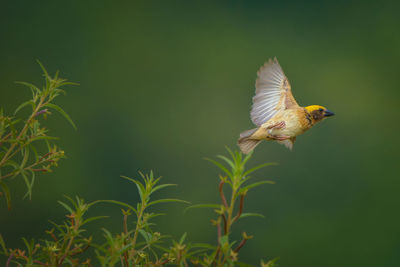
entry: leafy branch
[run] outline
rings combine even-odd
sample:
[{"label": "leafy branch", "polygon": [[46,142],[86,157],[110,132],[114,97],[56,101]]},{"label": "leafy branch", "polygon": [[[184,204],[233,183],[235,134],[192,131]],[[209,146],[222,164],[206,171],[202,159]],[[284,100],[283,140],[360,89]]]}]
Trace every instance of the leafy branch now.
[{"label": "leafy branch", "polygon": [[[260,169],[275,164],[273,163],[266,163],[247,170],[246,165],[253,153],[244,156],[238,151],[233,152],[227,147],[230,158],[220,155],[217,157],[227,164],[225,165],[218,161],[206,158],[219,168],[225,174],[219,176],[220,180],[218,187],[219,195],[221,200],[221,204],[199,204],[188,207],[186,210],[194,208],[213,208],[217,215],[217,219],[212,220],[212,224],[217,227],[217,236],[218,244],[206,253],[201,254],[201,256],[193,257],[190,260],[200,266],[234,266],[235,263],[240,263],[238,255],[241,249],[252,236],[248,235],[244,230],[242,233],[242,238],[239,243],[238,240],[231,241],[232,229],[233,224],[242,218],[253,216],[260,217],[264,216],[257,213],[244,213],[244,202],[249,190],[264,184],[274,184],[274,181],[265,180],[253,183],[249,183],[251,178],[250,174]],[[230,198],[227,198],[224,191],[226,184],[230,192]]]},{"label": "leafy branch", "polygon": [[[53,167],[56,167],[59,160],[64,157],[64,151],[60,149],[55,145],[49,142],[58,138],[47,135],[48,130],[44,127],[42,127],[40,122],[41,118],[46,119],[51,113],[50,109],[59,112],[76,129],[75,125],[67,113],[60,107],[53,103],[56,97],[66,92],[61,87],[68,85],[77,85],[75,84],[59,77],[58,71],[53,78],[51,77],[41,63],[38,62],[42,69],[45,80],[45,84],[42,89],[30,83],[24,82],[17,83],[27,87],[31,90],[32,98],[18,106],[15,111],[13,116],[5,116],[3,110],[0,110],[0,186],[5,196],[8,208],[11,209],[11,197],[8,184],[10,180],[18,176],[22,176],[25,182],[27,189],[25,196],[31,198],[32,194],[32,189],[35,181],[36,173],[42,173],[51,172]],[[32,108],[30,114],[25,120],[15,117],[21,110],[28,107]],[[40,153],[42,143],[47,147],[47,152]]]},{"label": "leafy branch", "polygon": [[[158,184],[161,178],[155,178],[152,171],[147,175],[140,173],[143,182],[124,176],[123,178],[135,184],[141,201],[135,207],[129,204],[113,200],[97,200],[92,204],[104,202],[113,203],[128,209],[122,209],[123,217],[123,230],[120,234],[114,235],[104,229],[106,241],[103,245],[97,247],[96,255],[100,261],[102,266],[114,266],[118,261],[123,266],[161,266],[168,263],[172,263],[176,260],[161,243],[167,236],[162,235],[158,232],[154,232],[151,227],[153,225],[149,220],[164,214],[147,212],[148,208],[157,204],[172,202],[188,203],[187,201],[169,198],[165,199],[152,200],[153,193],[157,191],[168,187],[175,186],[175,184]],[[135,225],[133,229],[130,229],[128,219],[133,213],[135,216]]]}]

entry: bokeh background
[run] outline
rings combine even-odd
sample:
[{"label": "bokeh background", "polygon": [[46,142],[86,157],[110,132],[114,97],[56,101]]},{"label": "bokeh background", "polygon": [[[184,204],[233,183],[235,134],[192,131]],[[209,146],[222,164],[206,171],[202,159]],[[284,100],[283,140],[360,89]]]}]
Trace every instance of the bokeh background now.
[{"label": "bokeh background", "polygon": [[[321,104],[338,114],[299,137],[292,152],[275,143],[262,143],[256,150],[250,165],[266,162],[279,162],[278,166],[259,171],[254,177],[273,179],[277,184],[255,189],[248,197],[245,209],[266,215],[265,219],[244,219],[234,230],[244,230],[256,236],[243,249],[242,260],[258,266],[260,259],[280,257],[279,266],[399,266],[400,255],[399,170],[399,95],[400,28],[399,1],[144,1],[2,1],[0,12],[0,104],[10,115],[20,102],[30,97],[29,91],[13,82],[21,80],[42,84],[41,70],[34,60],[40,59],[51,73],[60,70],[61,76],[80,83],[80,87],[67,87],[67,97],[60,97],[56,102],[68,112],[78,126],[77,132],[57,113],[46,121],[52,135],[61,137],[60,144],[68,157],[53,174],[39,176],[31,200],[21,200],[25,190],[19,178],[13,182],[14,208],[8,212],[3,199],[0,208],[0,231],[10,246],[21,246],[20,236],[42,238],[50,225],[47,220],[61,221],[65,212],[57,202],[65,195],[78,195],[89,201],[97,199],[113,199],[135,203],[138,198],[135,187],[118,177],[122,175],[137,177],[137,171],[154,170],[167,183],[175,183],[180,186],[157,195],[185,199],[193,203],[218,201],[217,188],[219,170],[202,158],[226,153],[224,145],[236,148],[238,133],[252,127],[249,115],[257,69],[269,58],[277,56],[290,81],[296,98],[301,105]],[[186,231],[190,240],[197,242],[215,241],[215,230],[210,224],[211,212],[200,210],[183,213],[183,204],[161,205],[158,210],[169,214],[158,221],[157,229],[177,238]],[[105,205],[93,210],[95,215],[110,214],[111,218],[101,223],[113,231],[120,231],[122,221],[118,207]],[[101,239],[101,229],[92,232]]]}]

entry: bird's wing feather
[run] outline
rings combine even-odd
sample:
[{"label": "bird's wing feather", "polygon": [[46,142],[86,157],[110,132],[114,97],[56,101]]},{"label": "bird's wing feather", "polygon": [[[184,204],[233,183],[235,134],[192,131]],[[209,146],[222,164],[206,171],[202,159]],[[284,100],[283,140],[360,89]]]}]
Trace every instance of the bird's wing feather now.
[{"label": "bird's wing feather", "polygon": [[276,58],[274,60],[270,60],[261,67],[258,73],[258,77],[256,81],[256,94],[253,98],[253,104],[251,112],[251,119],[255,125],[260,126],[273,117],[278,111],[299,106],[293,96],[291,90],[290,84]]}]

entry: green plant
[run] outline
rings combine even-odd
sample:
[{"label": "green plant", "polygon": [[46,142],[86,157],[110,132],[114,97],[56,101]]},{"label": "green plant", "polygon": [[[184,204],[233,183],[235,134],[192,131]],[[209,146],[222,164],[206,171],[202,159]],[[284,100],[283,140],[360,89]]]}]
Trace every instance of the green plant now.
[{"label": "green plant", "polygon": [[[157,232],[153,231],[150,220],[158,216],[165,215],[159,213],[147,212],[150,207],[158,204],[170,202],[177,202],[188,203],[179,199],[164,199],[152,200],[151,195],[155,192],[166,187],[175,186],[174,184],[158,184],[161,177],[155,178],[152,171],[149,175],[140,173],[143,182],[124,176],[121,177],[135,184],[140,197],[140,201],[135,207],[129,204],[113,200],[98,200],[93,203],[107,202],[121,205],[127,209],[122,210],[123,218],[123,230],[120,234],[112,235],[108,230],[103,229],[106,241],[104,244],[96,246],[96,254],[102,266],[113,266],[120,261],[122,266],[160,266],[174,261],[167,252],[166,254],[167,249],[162,246],[162,240],[167,237]],[[135,217],[133,230],[129,228],[128,217],[132,215]]]},{"label": "green plant", "polygon": [[[140,200],[137,204],[123,202],[116,200],[98,200],[88,203],[81,198],[66,197],[67,202],[58,202],[67,212],[65,221],[59,223],[51,222],[52,228],[46,231],[48,238],[39,241],[23,239],[26,248],[9,248],[0,234],[0,263],[3,258],[6,267],[13,266],[94,266],[141,266],[145,267],[171,265],[185,267],[190,265],[223,267],[234,266],[250,266],[240,261],[239,253],[251,236],[242,230],[240,240],[234,240],[234,224],[242,218],[253,216],[264,217],[260,214],[244,212],[244,202],[250,190],[264,184],[273,184],[268,180],[253,182],[250,173],[273,164],[267,163],[246,170],[246,166],[252,154],[244,156],[239,152],[233,152],[228,148],[229,157],[217,156],[225,165],[213,159],[207,159],[218,167],[223,173],[219,178],[218,190],[221,203],[198,204],[187,207],[186,211],[198,208],[212,208],[217,216],[210,221],[216,227],[217,243],[199,243],[189,242],[185,232],[178,242],[157,231],[151,219],[164,214],[153,212],[153,207],[162,203],[174,202],[189,203],[182,200],[173,198],[153,199],[154,192],[176,185],[172,184],[159,184],[161,178],[156,178],[152,172],[145,174],[140,173],[141,179],[133,179],[125,176],[121,177],[135,184]],[[50,114],[48,108],[57,110],[75,127],[68,115],[59,107],[51,103],[55,97],[64,92],[59,88],[70,83],[58,78],[58,73],[52,79],[41,65],[46,81],[45,87],[41,90],[33,85],[24,82],[32,91],[32,99],[19,106],[15,113],[27,106],[32,106],[32,112],[24,123],[14,117],[6,117],[0,114],[0,150],[0,183],[9,207],[11,202],[7,182],[20,175],[24,178],[28,189],[26,196],[31,196],[33,183],[37,172],[48,172],[63,156],[63,152],[49,142],[55,137],[46,136],[47,130],[40,127],[39,118]],[[93,205],[103,205],[109,203],[122,207],[122,226],[119,233],[113,233],[102,227],[104,241],[99,243],[94,242],[95,232],[86,226],[92,221],[107,218],[105,215],[88,217],[87,212]],[[37,147],[38,140],[47,145],[47,152],[39,153]],[[277,259],[261,263],[261,267],[275,267]]]},{"label": "green plant", "polygon": [[[148,212],[149,207],[162,203],[173,202],[188,202],[177,199],[165,199],[151,200],[151,195],[155,192],[166,187],[175,186],[171,184],[158,184],[160,178],[154,178],[153,171],[148,175],[141,174],[143,182],[127,177],[122,177],[137,185],[140,201],[135,207],[130,204],[114,200],[99,200],[89,203],[78,197],[74,199],[66,197],[70,204],[58,201],[68,212],[66,221],[60,224],[52,222],[53,228],[45,232],[51,237],[39,242],[23,239],[26,249],[15,249],[7,248],[3,239],[0,234],[0,244],[2,248],[2,253],[8,257],[7,266],[12,262],[20,266],[91,266],[92,258],[85,253],[90,248],[94,251],[101,266],[115,266],[118,262],[123,266],[160,266],[175,261],[171,254],[167,253],[168,249],[161,246],[162,240],[167,237],[152,230],[150,219],[164,214]],[[121,233],[113,234],[103,228],[105,243],[96,245],[92,240],[92,236],[85,235],[88,231],[84,228],[89,222],[108,217],[102,216],[87,217],[86,214],[90,207],[100,203],[112,203],[122,206],[123,224]],[[134,227],[131,229],[127,218],[135,214]]]},{"label": "green plant", "polygon": [[[253,216],[260,217],[264,216],[257,213],[244,213],[244,200],[250,189],[257,187],[264,184],[273,184],[274,182],[266,180],[250,183],[251,178],[250,174],[257,170],[267,166],[274,165],[274,163],[266,163],[247,170],[246,165],[253,153],[243,156],[239,151],[232,152],[228,147],[227,149],[230,155],[231,159],[221,155],[217,156],[228,165],[227,167],[217,161],[210,159],[206,159],[218,167],[224,174],[219,176],[220,180],[218,189],[221,200],[221,204],[200,204],[189,207],[186,209],[197,208],[212,208],[217,215],[216,219],[212,220],[212,224],[217,227],[218,244],[210,249],[206,246],[207,251],[202,253],[198,256],[190,257],[191,262],[201,266],[232,266],[235,264],[240,264],[238,255],[240,250],[252,236],[243,231],[241,240],[231,240],[233,224],[242,218]],[[224,185],[228,185],[230,197],[227,199],[223,190]],[[272,261],[266,264],[273,266]],[[190,248],[188,252],[192,251]]]},{"label": "green plant", "polygon": [[[1,108],[0,113],[0,186],[7,202],[8,209],[11,209],[11,196],[9,188],[9,184],[15,177],[19,176],[24,179],[27,189],[25,196],[31,198],[33,185],[34,185],[36,174],[41,173],[50,172],[60,159],[64,157],[64,151],[50,142],[58,138],[47,135],[48,130],[41,126],[40,120],[51,114],[50,110],[55,110],[60,113],[76,128],[74,123],[63,109],[53,103],[56,97],[66,92],[61,87],[68,85],[77,85],[59,77],[57,72],[53,78],[48,73],[39,61],[39,64],[43,71],[45,79],[45,86],[41,89],[34,85],[26,82],[17,82],[28,87],[32,93],[32,98],[18,106],[14,113],[14,116],[5,116]],[[31,112],[25,120],[16,117],[17,113],[25,107],[31,107]],[[46,148],[42,148],[44,144]]]},{"label": "green plant", "polygon": [[92,237],[85,236],[86,229],[83,227],[89,222],[106,217],[101,216],[86,218],[86,214],[88,210],[93,203],[86,204],[83,199],[78,198],[74,199],[66,197],[70,204],[59,201],[60,204],[69,212],[66,216],[67,218],[63,223],[59,224],[52,222],[53,228],[47,231],[49,238],[38,243],[33,239],[29,241],[23,238],[26,249],[15,249],[7,248],[3,239],[0,234],[0,244],[3,250],[3,254],[7,256],[6,266],[13,263],[19,266],[63,266],[67,264],[69,266],[78,266],[78,264],[85,266],[90,266],[90,258],[85,257],[84,253],[92,245]]}]

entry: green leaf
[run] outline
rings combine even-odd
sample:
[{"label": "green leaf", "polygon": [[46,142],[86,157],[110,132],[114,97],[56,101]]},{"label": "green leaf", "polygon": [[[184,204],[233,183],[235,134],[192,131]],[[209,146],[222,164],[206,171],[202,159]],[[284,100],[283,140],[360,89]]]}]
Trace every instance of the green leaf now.
[{"label": "green leaf", "polygon": [[[57,95],[61,94],[66,95],[66,93],[63,89],[55,88],[54,91]],[[67,83],[62,83],[58,86],[60,87],[66,85],[70,85],[68,84],[73,85],[71,84],[76,85],[80,85],[76,83],[66,82]]]},{"label": "green leaf", "polygon": [[136,184],[140,197],[140,198],[142,202],[146,200],[144,200],[144,196],[146,192],[146,191],[142,183],[139,182],[129,177],[123,176],[121,176],[121,177],[130,181]]},{"label": "green leaf", "polygon": [[232,152],[231,150],[232,154],[231,153],[232,159],[235,165],[239,166],[241,162],[240,156],[241,158],[241,153],[240,153],[237,151]]},{"label": "green leaf", "polygon": [[66,112],[60,107],[54,104],[50,103],[49,103],[44,106],[46,106],[53,109],[57,111],[72,125],[75,130],[77,130],[77,128],[75,124]]},{"label": "green leaf", "polygon": [[194,244],[190,244],[190,248],[205,248],[210,249],[212,250],[217,248],[218,247],[205,243],[192,243]]},{"label": "green leaf", "polygon": [[34,85],[30,83],[21,81],[18,81],[15,83],[19,84],[29,87],[32,91],[32,93],[36,92],[38,94],[42,93],[41,92],[41,90],[39,88]]},{"label": "green leaf", "polygon": [[6,198],[7,206],[10,211],[11,207],[11,197],[10,192],[8,187],[4,182],[0,181],[0,185],[2,189],[2,191],[3,191]]},{"label": "green leaf", "polygon": [[185,240],[185,239],[187,235],[187,233],[185,232],[180,239],[179,244],[182,245]]},{"label": "green leaf", "polygon": [[143,230],[144,229],[139,229],[139,233],[142,235],[145,240],[147,244],[151,242],[152,238],[152,237],[151,233],[149,233]]},{"label": "green leaf", "polygon": [[271,181],[259,181],[261,182],[257,182],[244,187],[240,189],[238,193],[239,193],[239,194],[244,192],[245,191],[258,186],[265,184],[275,184],[275,182]]},{"label": "green leaf", "polygon": [[74,213],[73,209],[70,208],[72,207],[70,207],[65,203],[61,201],[57,201],[57,202],[70,212],[72,215]]},{"label": "green leaf", "polygon": [[22,238],[23,241],[28,251],[28,255],[31,255],[31,252],[33,248],[34,244],[34,240],[32,239],[31,238],[31,242],[27,242],[29,241],[25,238]]},{"label": "green leaf", "polygon": [[276,267],[279,265],[275,264],[280,258],[278,257],[276,258],[275,258],[271,260],[266,263],[262,260],[262,262],[261,260],[262,266],[269,267]]},{"label": "green leaf", "polygon": [[192,250],[190,252],[186,254],[188,258],[192,258],[195,255],[201,253],[203,253],[210,250],[211,249],[205,248],[200,248],[202,249]]},{"label": "green leaf", "polygon": [[117,254],[120,255],[130,248],[132,245],[132,243],[130,243],[126,245],[119,250],[118,250]]},{"label": "green leaf", "polygon": [[232,176],[231,172],[220,163],[214,160],[207,158],[204,159],[207,160],[211,162],[221,169],[223,171],[230,177],[232,178]]},{"label": "green leaf", "polygon": [[23,157],[20,167],[20,171],[23,171],[23,169],[25,166],[29,158],[29,150],[30,152],[29,148],[26,148],[26,147],[21,151],[23,155]]},{"label": "green leaf", "polygon": [[158,190],[162,189],[163,188],[172,186],[176,186],[176,184],[164,184],[156,186],[151,190],[151,194]]},{"label": "green leaf", "polygon": [[[74,82],[62,82],[59,86],[59,87],[67,85],[79,86],[81,84]],[[57,90],[63,91],[61,92],[65,94],[64,90],[59,89]]]},{"label": "green leaf", "polygon": [[136,213],[137,213],[136,209],[132,206],[126,203],[120,201],[112,200],[97,200],[93,202],[92,202],[88,205],[89,207],[95,204],[100,203],[111,203],[119,205],[126,207],[130,209]]},{"label": "green leaf", "polygon": [[229,239],[228,235],[224,235],[220,238],[220,242],[222,247],[226,244],[230,245],[229,244]]},{"label": "green leaf", "polygon": [[0,235],[0,244],[2,248],[5,255],[9,254],[7,253],[7,249],[3,238],[1,234]]},{"label": "green leaf", "polygon": [[39,156],[37,150],[33,144],[29,144],[29,146],[31,150],[34,154],[35,158],[35,161],[38,161],[39,160]]},{"label": "green leaf", "polygon": [[[76,210],[79,208],[79,203],[76,203],[72,198],[66,195],[64,195],[65,198],[69,200]],[[79,202],[79,200],[77,197],[78,201]]]},{"label": "green leaf", "polygon": [[251,152],[247,154],[242,162],[242,166],[244,167],[245,165],[252,156],[252,155],[254,151],[253,149]]},{"label": "green leaf", "polygon": [[260,165],[259,165],[248,170],[242,175],[245,176],[246,176],[255,171],[262,168],[269,166],[277,165],[277,163],[265,163]]},{"label": "green leaf", "polygon": [[91,217],[83,221],[82,224],[83,225],[93,221],[105,218],[109,218],[109,216],[94,216],[96,217]]},{"label": "green leaf", "polygon": [[233,160],[235,157],[235,156],[231,149],[227,146],[225,146],[226,149],[232,158]]},{"label": "green leaf", "polygon": [[248,217],[258,217],[265,218],[265,216],[261,214],[255,213],[242,213],[240,217],[238,218],[240,219]]},{"label": "green leaf", "polygon": [[217,157],[223,160],[228,163],[231,167],[233,169],[235,169],[235,166],[233,162],[226,157],[221,155],[217,155]]},{"label": "green leaf", "polygon": [[15,116],[18,112],[19,111],[23,108],[29,105],[31,105],[34,111],[35,107],[35,104],[33,100],[28,100],[30,101],[27,101],[18,106],[14,113]]},{"label": "green leaf", "polygon": [[15,167],[13,168],[17,170],[20,169],[20,165],[16,162],[12,160],[7,160],[7,162],[2,166],[10,166]]},{"label": "green leaf", "polygon": [[164,216],[167,214],[165,213],[150,213],[152,214],[148,215],[148,219],[150,219],[160,216]]},{"label": "green leaf", "polygon": [[37,62],[40,66],[44,74],[45,79],[46,83],[46,89],[49,89],[50,83],[50,77],[47,71],[39,60],[37,60]]},{"label": "green leaf", "polygon": [[194,244],[190,244],[190,248],[202,248],[210,250],[213,250],[217,248],[218,247],[205,243],[192,243]]},{"label": "green leaf", "polygon": [[24,194],[24,198],[29,197],[29,200],[31,200],[33,184],[34,184],[35,176],[33,171],[32,174],[33,176],[31,181],[30,182],[28,176],[27,176],[25,171],[23,171],[22,169],[21,174],[23,176],[25,183],[27,187],[27,191],[25,195]]},{"label": "green leaf", "polygon": [[37,136],[39,137],[35,137],[31,139],[30,139],[29,143],[30,143],[40,140],[58,140],[61,138],[49,136]]},{"label": "green leaf", "polygon": [[50,220],[49,221],[59,232],[63,232],[63,230],[62,225],[59,225],[54,222]]},{"label": "green leaf", "polygon": [[183,200],[177,199],[161,199],[159,200],[153,201],[148,204],[148,206],[149,206],[161,203],[172,202],[177,202],[189,204],[191,203]]},{"label": "green leaf", "polygon": [[183,211],[185,212],[189,210],[189,209],[202,208],[206,208],[217,209],[221,207],[221,205],[219,204],[195,204],[197,205],[193,205],[188,207]]}]

